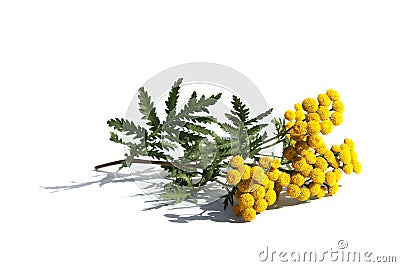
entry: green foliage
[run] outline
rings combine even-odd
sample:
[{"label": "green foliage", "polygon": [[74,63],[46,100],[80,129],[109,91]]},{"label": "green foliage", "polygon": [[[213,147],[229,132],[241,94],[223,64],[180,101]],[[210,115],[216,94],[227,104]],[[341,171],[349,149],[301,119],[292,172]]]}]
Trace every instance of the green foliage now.
[{"label": "green foliage", "polygon": [[[209,113],[209,108],[215,104],[221,98],[221,94],[212,95],[208,97],[204,95],[198,97],[195,91],[180,110],[177,108],[181,86],[184,79],[180,78],[173,83],[169,92],[165,110],[167,117],[163,122],[159,119],[155,105],[147,91],[142,87],[138,90],[139,108],[145,127],[128,120],[117,118],[106,121],[112,129],[110,140],[117,143],[125,145],[128,149],[121,167],[130,167],[139,157],[148,157],[165,161],[171,164],[164,164],[160,166],[168,172],[168,178],[172,181],[167,184],[162,197],[167,200],[172,200],[177,203],[184,200],[193,200],[195,196],[195,189],[209,182],[216,181],[220,176],[224,175],[223,170],[226,166],[230,155],[240,155],[245,158],[249,157],[254,160],[258,159],[259,153],[263,148],[263,141],[268,137],[264,130],[269,125],[261,121],[271,114],[272,108],[250,119],[250,110],[239,97],[233,95],[232,104],[232,109],[230,113],[224,114],[229,122],[218,122],[216,118]],[[229,191],[224,197],[225,207],[233,202],[233,197],[237,187],[224,186]],[[219,126],[228,136],[224,137],[210,129],[209,125]],[[183,149],[183,155],[176,157],[172,156],[178,148]],[[196,182],[192,181],[194,177],[202,177]],[[123,140],[122,136],[126,136],[129,141]]]}]

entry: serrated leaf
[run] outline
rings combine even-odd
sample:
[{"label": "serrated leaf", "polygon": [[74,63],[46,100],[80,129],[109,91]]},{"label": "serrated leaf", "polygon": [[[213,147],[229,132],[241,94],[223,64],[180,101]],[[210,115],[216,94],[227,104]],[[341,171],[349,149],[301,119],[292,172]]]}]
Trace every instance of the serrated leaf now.
[{"label": "serrated leaf", "polygon": [[151,98],[148,94],[148,92],[143,88],[145,87],[141,87],[139,90],[138,99],[139,97],[139,110],[142,115],[142,119],[147,120],[147,125],[149,125],[151,131],[155,131],[160,125],[160,121],[157,116],[154,104],[151,100]]},{"label": "serrated leaf", "polygon": [[165,111],[166,111],[167,115],[171,113],[171,112],[176,113],[176,107],[179,96],[179,92],[180,86],[183,80],[183,78],[178,78],[174,83],[169,93],[169,96],[166,102],[165,101],[166,107],[167,107]]}]

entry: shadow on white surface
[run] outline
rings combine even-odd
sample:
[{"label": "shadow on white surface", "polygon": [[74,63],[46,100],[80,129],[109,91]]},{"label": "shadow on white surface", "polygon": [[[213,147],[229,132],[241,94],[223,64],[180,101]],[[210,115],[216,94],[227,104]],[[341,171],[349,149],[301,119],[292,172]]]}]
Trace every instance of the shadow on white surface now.
[{"label": "shadow on white surface", "polygon": [[[138,170],[130,174],[117,173],[106,171],[95,171],[88,181],[80,181],[82,182],[71,181],[72,184],[56,186],[43,186],[41,187],[48,190],[52,193],[95,185],[101,186],[113,183],[130,183],[135,182],[142,191],[142,193],[136,193],[127,197],[146,197],[142,200],[144,204],[143,211],[159,210],[169,222],[178,223],[188,223],[194,221],[201,221],[208,220],[216,222],[233,223],[243,223],[244,219],[234,216],[231,205],[224,211],[224,200],[220,197],[227,192],[217,184],[213,183],[208,185],[196,194],[197,203],[186,201],[179,203],[162,199],[159,195],[163,192],[164,186],[167,180],[160,177],[159,169],[152,167]],[[268,210],[273,210],[306,203],[290,198],[284,190],[280,195],[276,203],[268,208]],[[160,184],[160,180],[165,181]]]}]

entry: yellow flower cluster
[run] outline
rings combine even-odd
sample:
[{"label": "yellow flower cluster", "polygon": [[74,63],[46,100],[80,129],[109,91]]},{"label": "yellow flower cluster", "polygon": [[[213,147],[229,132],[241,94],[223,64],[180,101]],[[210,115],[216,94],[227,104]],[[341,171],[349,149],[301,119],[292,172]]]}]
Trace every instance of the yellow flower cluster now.
[{"label": "yellow flower cluster", "polygon": [[257,165],[251,167],[244,163],[244,159],[240,156],[233,156],[230,161],[230,165],[231,169],[227,172],[226,177],[227,183],[238,186],[235,196],[237,203],[233,208],[234,215],[243,217],[245,221],[250,221],[254,219],[258,213],[265,211],[267,207],[273,205],[276,201],[283,186],[290,184],[290,177],[288,173],[278,171],[281,163],[279,159],[272,159],[268,157],[261,157]]},{"label": "yellow flower cluster", "polygon": [[354,148],[354,142],[347,137],[342,145],[334,145],[329,149],[323,140],[322,135],[326,135],[332,132],[334,126],[340,125],[343,121],[344,104],[340,99],[339,93],[336,90],[330,89],[324,93],[318,95],[317,99],[311,98],[307,98],[301,103],[294,104],[295,111],[291,110],[286,111],[284,115],[289,122],[286,125],[288,132],[287,136],[291,141],[290,145],[285,148],[283,152],[283,156],[291,165],[293,169],[290,175],[290,182],[286,189],[286,194],[303,202],[313,196],[320,198],[326,195],[327,192],[329,196],[335,195],[339,188],[338,183],[341,177],[342,173],[349,174],[353,172],[360,173],[362,167],[357,158],[357,154]]}]

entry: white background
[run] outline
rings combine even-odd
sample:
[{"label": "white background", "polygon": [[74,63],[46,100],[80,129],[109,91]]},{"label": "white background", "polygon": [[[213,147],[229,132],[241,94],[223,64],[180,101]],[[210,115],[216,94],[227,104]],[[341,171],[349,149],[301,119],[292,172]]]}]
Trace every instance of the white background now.
[{"label": "white background", "polygon": [[[156,264],[181,266],[215,264],[227,266],[268,265],[258,260],[258,254],[266,247],[277,250],[331,250],[340,239],[348,241],[350,250],[372,251],[377,255],[399,255],[398,204],[399,185],[398,156],[398,105],[400,45],[399,34],[400,16],[396,1],[204,1],[193,3],[169,0],[134,3],[130,1],[1,1],[0,8],[0,111],[1,116],[0,257],[0,266],[134,266]],[[342,177],[340,192],[333,197],[301,205],[267,211],[250,223],[224,223],[205,218],[182,223],[170,222],[166,214],[174,214],[174,210],[167,209],[143,211],[147,197],[128,197],[141,193],[134,183],[112,184],[100,188],[96,185],[52,194],[39,186],[68,184],[72,181],[89,180],[94,165],[120,158],[123,152],[121,147],[108,141],[109,133],[106,120],[113,117],[123,117],[132,97],[140,86],[160,71],[179,64],[198,61],[213,62],[229,66],[243,73],[260,88],[277,116],[305,97],[313,97],[331,87],[339,91],[346,106],[344,123],[331,134],[337,144],[347,135],[354,139],[364,168],[362,174]]]}]

